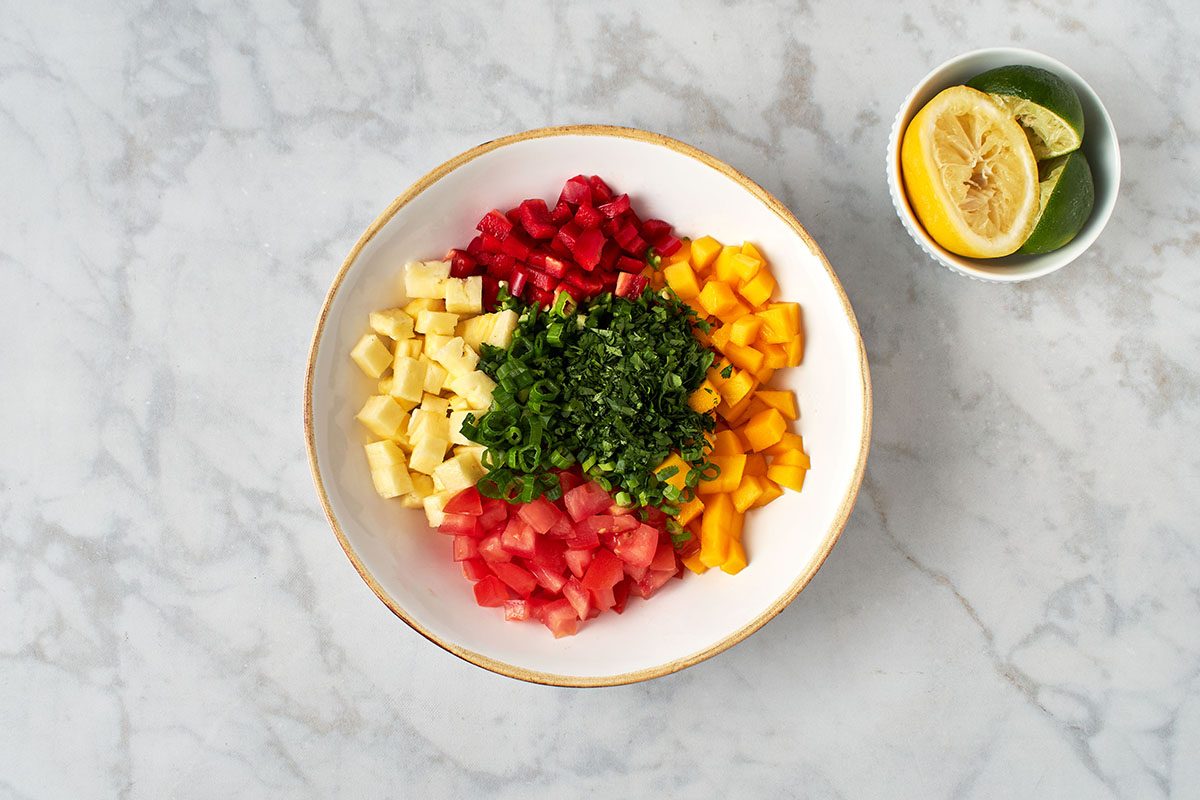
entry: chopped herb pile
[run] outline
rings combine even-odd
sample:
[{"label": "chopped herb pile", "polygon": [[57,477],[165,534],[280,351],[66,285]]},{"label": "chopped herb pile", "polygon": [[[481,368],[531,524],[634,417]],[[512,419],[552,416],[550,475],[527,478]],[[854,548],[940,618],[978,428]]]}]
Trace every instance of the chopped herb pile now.
[{"label": "chopped herb pile", "polygon": [[[478,484],[482,494],[525,503],[543,494],[555,500],[560,491],[556,470],[578,464],[585,474],[614,494],[619,503],[658,506],[671,515],[678,502],[689,499],[701,476],[711,477],[718,468],[706,459],[704,434],[714,428],[713,416],[695,412],[688,404],[688,396],[699,387],[715,356],[693,337],[692,327],[709,328],[691,309],[668,292],[666,296],[646,290],[635,302],[603,294],[577,313],[564,293],[549,311],[505,299],[505,304],[522,310],[518,327],[507,350],[484,345],[478,367],[497,382],[490,411],[477,418],[469,417],[462,427],[465,436],[488,447],[483,460],[489,472]],[[684,492],[664,482],[670,475],[655,476],[653,470],[673,451],[691,465]]]}]

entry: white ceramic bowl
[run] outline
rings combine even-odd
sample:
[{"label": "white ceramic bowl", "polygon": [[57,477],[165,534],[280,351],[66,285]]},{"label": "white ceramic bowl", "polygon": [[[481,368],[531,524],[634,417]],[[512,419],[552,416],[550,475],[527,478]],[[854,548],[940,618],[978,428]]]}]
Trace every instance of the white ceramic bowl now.
[{"label": "white ceramic bowl", "polygon": [[[1033,51],[1016,48],[988,48],[965,53],[944,63],[929,73],[910,93],[901,107],[890,133],[887,156],[887,179],[896,212],[913,239],[931,258],[958,273],[981,280],[997,282],[1018,282],[1042,276],[1058,270],[1083,254],[1101,233],[1113,211],[1119,189],[1121,168],[1118,139],[1110,117],[1099,97],[1078,74],[1057,60]],[[1061,249],[1041,255],[1015,255],[994,259],[974,259],[951,253],[935,242],[922,227],[909,204],[901,179],[900,146],[904,132],[912,118],[928,101],[945,88],[963,83],[986,70],[1014,64],[1023,64],[1046,69],[1068,82],[1078,94],[1085,117],[1082,149],[1092,170],[1095,187],[1095,202],[1091,215],[1076,237]]]},{"label": "white ceramic bowl", "polygon": [[[310,353],[305,390],[305,422],[308,451],[319,496],[341,545],[370,588],[403,620],[434,643],[475,664],[515,678],[558,685],[604,685],[632,682],[674,672],[728,648],[762,626],[800,592],[827,556],[845,524],[861,482],[869,443],[871,403],[867,362],[851,306],[821,251],[789,212],[764,190],[713,157],[666,137],[630,129],[586,126],[537,130],[489,142],[451,160],[415,183],[369,226],[340,268],[322,308]],[[555,198],[565,179],[580,172],[601,175],[619,191],[630,194],[639,213],[669,220],[685,235],[711,234],[725,241],[754,240],[772,262],[782,297],[802,302],[807,345],[803,366],[778,372],[778,382],[795,390],[803,413],[799,425],[813,464],[802,493],[791,493],[748,516],[744,537],[751,562],[737,577],[714,571],[672,582],[649,601],[632,600],[623,615],[606,614],[584,625],[577,636],[555,640],[542,625],[506,623],[497,609],[477,608],[470,586],[450,559],[450,539],[429,529],[422,513],[379,498],[373,491],[361,446],[367,439],[353,417],[373,387],[347,356],[366,328],[368,311],[404,302],[401,269],[406,260],[435,257],[473,237],[475,223],[491,207],[510,207],[528,196]]]}]

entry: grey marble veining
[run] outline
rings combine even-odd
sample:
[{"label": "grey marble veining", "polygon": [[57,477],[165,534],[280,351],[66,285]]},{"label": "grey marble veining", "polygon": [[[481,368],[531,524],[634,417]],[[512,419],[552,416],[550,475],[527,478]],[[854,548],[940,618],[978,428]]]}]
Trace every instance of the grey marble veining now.
[{"label": "grey marble veining", "polygon": [[[283,2],[12,2],[0,3],[0,574],[0,797],[422,797],[1189,798],[1200,794],[1200,51],[1200,15],[1190,2],[949,3],[501,4]],[[784,614],[728,654],[653,683],[594,692],[522,685],[456,661],[398,623],[361,582],[329,533],[312,491],[300,431],[301,372],[315,315],[331,275],[367,221],[425,170],[477,142],[520,129],[571,122],[614,122],[673,134],[732,163],[786,200],[824,248],[856,307],[873,368],[876,432],[866,481],[848,530],[815,581]],[[1039,49],[1075,67],[1104,98],[1121,138],[1125,179],[1112,223],[1085,258],[1057,274],[1020,286],[979,285],[925,260],[892,214],[881,168],[887,130],[901,98],[929,68],[959,51],[1002,43]]]}]

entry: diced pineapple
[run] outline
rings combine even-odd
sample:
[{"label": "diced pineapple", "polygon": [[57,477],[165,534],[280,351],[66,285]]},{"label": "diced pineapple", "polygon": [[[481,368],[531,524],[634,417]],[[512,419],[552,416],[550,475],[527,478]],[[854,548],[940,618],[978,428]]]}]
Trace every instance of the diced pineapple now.
[{"label": "diced pineapple", "polygon": [[371,312],[369,316],[369,322],[372,329],[378,333],[396,340],[402,340],[411,338],[413,334],[414,319],[398,307],[379,311]]},{"label": "diced pineapple", "polygon": [[424,340],[424,352],[432,357],[432,354],[436,352],[448,342],[452,337],[447,335],[435,334],[427,334]]},{"label": "diced pineapple", "polygon": [[452,336],[459,319],[458,315],[445,311],[422,311],[416,316],[415,329],[418,333]]},{"label": "diced pineapple", "polygon": [[411,470],[431,475],[434,469],[442,463],[445,452],[449,444],[448,438],[442,439],[431,436],[426,436],[416,441],[409,462],[409,466]]},{"label": "diced pineapple", "polygon": [[405,357],[418,358],[422,353],[423,345],[423,341],[420,337],[410,338],[411,339],[400,340],[395,343],[394,354],[395,358]]},{"label": "diced pineapple", "polygon": [[377,396],[370,396],[356,417],[364,426],[377,435],[384,438],[392,438],[399,432],[405,421],[406,413],[390,396]]},{"label": "diced pineapple", "polygon": [[439,527],[444,519],[444,508],[446,504],[453,496],[456,492],[436,492],[424,498],[423,503],[428,523],[433,528]]},{"label": "diced pineapple", "polygon": [[426,369],[426,374],[424,386],[425,393],[437,395],[442,391],[447,375],[447,371],[439,364],[429,360]]},{"label": "diced pineapple", "polygon": [[400,503],[406,508],[413,508],[411,509],[423,508],[423,498],[415,492],[411,492],[401,496]]},{"label": "diced pineapple", "polygon": [[426,438],[450,440],[449,421],[445,414],[421,408],[417,408],[412,412],[406,433],[409,439],[415,444]]},{"label": "diced pineapple", "polygon": [[448,341],[440,348],[430,354],[431,358],[444,366],[450,376],[458,377],[474,370],[479,358],[476,352],[464,343],[463,339],[456,336]]},{"label": "diced pineapple", "polygon": [[413,484],[413,494],[417,495],[420,500],[434,493],[435,490],[433,482],[430,476],[419,473],[413,473],[411,476]]},{"label": "diced pineapple", "polygon": [[468,399],[452,393],[449,401],[452,412],[465,411],[472,409],[471,403]]},{"label": "diced pineapple", "polygon": [[457,492],[475,484],[486,472],[476,459],[466,456],[455,455],[438,466],[434,471],[433,475],[435,482],[440,480],[446,490]]},{"label": "diced pineapple", "polygon": [[360,339],[351,352],[351,357],[364,373],[370,377],[378,379],[390,365],[391,355],[389,348],[378,335],[366,334]]},{"label": "diced pineapple", "polygon": [[486,409],[491,403],[492,393],[497,384],[487,375],[480,371],[476,370],[465,374],[453,377],[449,382],[450,389],[470,402],[473,408]]},{"label": "diced pineapple", "polygon": [[420,408],[437,413],[443,417],[449,412],[449,400],[441,397],[433,393],[426,392],[423,397]]},{"label": "diced pineapple", "polygon": [[449,416],[449,423],[450,439],[452,443],[460,445],[469,445],[473,442],[465,436],[461,431],[462,423],[471,412],[468,410],[453,410]]},{"label": "diced pineapple", "polygon": [[496,314],[486,314],[462,320],[456,328],[456,335],[462,338],[467,345],[478,351],[491,333]]},{"label": "diced pineapple", "polygon": [[453,448],[456,459],[457,458],[463,459],[465,463],[469,465],[469,469],[480,472],[480,475],[487,472],[482,463],[483,454],[488,448],[474,444],[469,446],[460,446]]},{"label": "diced pineapple", "polygon": [[472,276],[461,279],[448,279],[444,285],[446,309],[450,312],[461,314],[479,314],[482,310],[482,276]]},{"label": "diced pineapple", "polygon": [[372,480],[378,494],[385,498],[393,498],[411,492],[413,487],[410,475],[406,467],[401,463],[372,470]]},{"label": "diced pineapple", "polygon": [[449,277],[450,267],[449,262],[429,261],[427,262],[409,262],[405,267],[405,274],[404,278],[406,294],[410,298],[421,298],[440,299],[444,297],[444,284]]},{"label": "diced pineapple", "polygon": [[397,465],[403,465],[407,463],[403,452],[395,442],[387,439],[364,445],[369,467],[372,471]]},{"label": "diced pineapple", "polygon": [[[391,438],[406,455],[410,455],[413,449],[413,444],[406,432],[402,431],[395,436]],[[406,426],[410,421],[411,420],[406,420]]]},{"label": "diced pineapple", "polygon": [[518,314],[514,311],[509,309],[492,314],[493,320],[491,329],[485,341],[495,347],[507,348],[511,342],[512,335],[518,324]]},{"label": "diced pineapple", "polygon": [[390,395],[393,382],[393,376],[390,374],[379,380],[377,389],[379,394],[384,395]]},{"label": "diced pineapple", "polygon": [[424,384],[426,376],[426,362],[410,357],[398,357],[395,362],[394,369],[394,377],[391,396],[411,401],[415,404],[421,401],[424,393]]}]

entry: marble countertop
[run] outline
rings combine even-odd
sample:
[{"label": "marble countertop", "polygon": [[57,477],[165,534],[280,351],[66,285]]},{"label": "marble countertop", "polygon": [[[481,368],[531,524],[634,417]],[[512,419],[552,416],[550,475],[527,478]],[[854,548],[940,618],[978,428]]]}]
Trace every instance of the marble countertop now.
[{"label": "marble countertop", "polygon": [[[1181,0],[1129,10],[1115,1],[1022,4],[886,3],[505,4],[482,15],[464,3],[203,2],[9,3],[0,8],[0,408],[6,421],[0,447],[0,797],[447,797],[1162,798],[1200,796],[1200,47],[1200,15]],[[399,623],[358,578],[329,531],[314,495],[301,435],[301,378],[315,315],[337,266],[368,221],[416,177],[457,152],[506,132],[565,122],[609,122],[656,130],[695,144],[742,169],[788,203],[824,248],[855,306],[871,360],[875,399],[874,441],[865,484],[844,537],[811,585],[780,617],[729,653],[653,683],[603,690],[563,690],[521,684],[457,661]],[[1040,49],[1074,67],[1104,97],[1121,139],[1125,177],[1114,217],[1092,251],[1060,273],[1016,287],[976,284],[931,264],[912,244],[891,209],[882,172],[886,133],[900,100],[929,68],[958,52],[1001,43]]]}]

